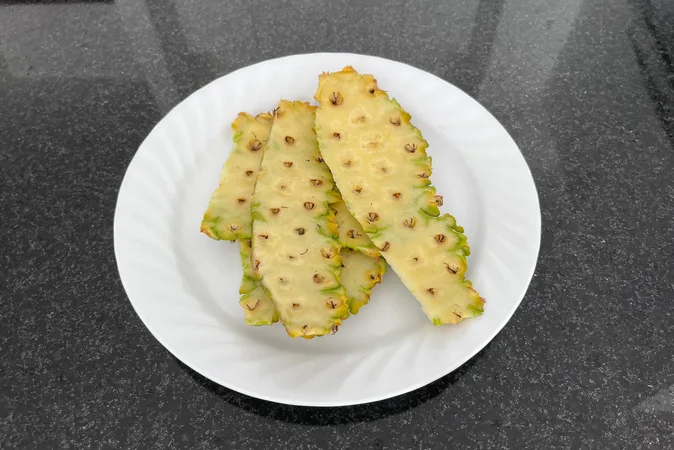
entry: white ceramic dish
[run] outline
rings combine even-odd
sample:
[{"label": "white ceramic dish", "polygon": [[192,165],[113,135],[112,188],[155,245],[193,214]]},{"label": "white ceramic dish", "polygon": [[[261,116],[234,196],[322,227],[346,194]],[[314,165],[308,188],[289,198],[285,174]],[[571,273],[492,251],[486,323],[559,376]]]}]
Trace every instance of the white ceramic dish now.
[{"label": "white ceramic dish", "polygon": [[[427,384],[456,369],[486,345],[507,322],[523,298],[535,268],[540,242],[540,212],[535,186],[525,160],[506,130],[479,104],[456,87],[422,70],[381,58],[351,54],[307,54],[269,60],[225,75],[192,94],[164,117],[143,142],[128,169],[120,190],[114,222],[114,243],[120,277],[136,312],[155,337],[174,355],[200,374],[226,387],[254,397],[287,404],[314,406],[338,406],[371,402],[402,394]],[[203,212],[231,146],[231,122],[239,111],[255,113],[272,109],[280,98],[313,101],[319,72],[340,70],[344,65],[353,65],[359,72],[375,74],[381,88],[400,101],[429,142],[434,171],[431,180],[446,200],[442,210],[453,214],[466,231],[471,249],[468,277],[487,302],[484,315],[455,326],[434,327],[391,269],[367,306],[343,323],[338,334],[308,341],[288,338],[282,326],[245,327],[238,301],[238,288],[241,274],[237,244],[212,241],[198,231]]]}]

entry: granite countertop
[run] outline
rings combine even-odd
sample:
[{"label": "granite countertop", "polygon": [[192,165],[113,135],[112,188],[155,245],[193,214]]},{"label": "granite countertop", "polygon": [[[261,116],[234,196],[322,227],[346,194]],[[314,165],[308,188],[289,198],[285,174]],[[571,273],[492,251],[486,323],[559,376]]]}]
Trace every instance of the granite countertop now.
[{"label": "granite countertop", "polygon": [[[561,448],[674,448],[674,62],[674,8],[667,0],[529,0],[381,1],[116,0],[80,2],[20,1],[0,3],[0,448],[131,448],[332,449]],[[218,386],[187,369],[155,340],[135,314],[119,280],[114,256],[112,225],[117,193],[125,170],[142,139],[169,109],[212,79],[249,64],[284,55],[319,51],[345,51],[376,55],[405,62],[442,77],[471,94],[503,123],[523,151],[539,190],[543,223],[542,245],[537,271],[521,306],[500,334],[480,353],[455,372],[418,391],[375,404],[337,409],[296,408],[255,400]]]}]

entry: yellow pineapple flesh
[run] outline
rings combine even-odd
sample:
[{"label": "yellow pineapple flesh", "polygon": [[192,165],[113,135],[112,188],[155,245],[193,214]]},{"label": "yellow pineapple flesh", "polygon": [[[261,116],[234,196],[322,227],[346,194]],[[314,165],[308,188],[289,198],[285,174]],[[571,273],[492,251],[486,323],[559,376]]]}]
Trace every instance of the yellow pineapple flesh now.
[{"label": "yellow pineapple flesh", "polygon": [[380,89],[372,75],[361,75],[349,66],[339,72],[321,75],[315,97],[320,106],[316,114],[315,128],[322,156],[329,167],[348,209],[421,305],[424,312],[434,324],[458,323],[462,320],[482,314],[484,301],[465,278],[466,258],[470,252],[463,230],[449,214],[440,215],[439,208],[442,204],[442,199],[430,183],[431,159],[426,153],[427,143],[417,128],[410,123],[410,117],[397,102]]},{"label": "yellow pineapple flesh", "polygon": [[255,188],[252,207],[253,227],[252,237],[253,267],[262,277],[262,283],[269,292],[288,334],[293,337],[311,338],[336,331],[342,320],[348,316],[348,299],[340,279],[342,259],[340,255],[337,226],[330,204],[340,200],[330,172],[320,156],[314,131],[315,107],[303,102],[282,101],[275,111],[275,118],[266,148]]}]

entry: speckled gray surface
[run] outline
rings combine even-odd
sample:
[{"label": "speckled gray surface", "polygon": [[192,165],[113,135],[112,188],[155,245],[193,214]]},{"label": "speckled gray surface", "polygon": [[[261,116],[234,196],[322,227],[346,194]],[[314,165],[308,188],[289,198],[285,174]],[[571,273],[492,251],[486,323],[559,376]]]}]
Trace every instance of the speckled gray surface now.
[{"label": "speckled gray surface", "polygon": [[[674,133],[671,37],[672,7],[662,0],[471,0],[410,2],[306,0],[302,1],[118,0],[111,2],[2,2],[0,15],[0,448],[364,449],[523,448],[672,448],[674,444],[674,177]],[[458,371],[416,392],[373,405],[323,410],[283,406],[251,399],[214,385],[180,364],[152,337],[132,310],[117,275],[112,245],[112,220],[118,187],[137,146],[161,116],[193,90],[234,69],[272,57],[315,51],[347,51],[378,55],[412,64],[462,87],[495,114],[518,142],[531,168],[539,190],[543,219],[542,249],[536,274],[520,309],[493,342]]]}]

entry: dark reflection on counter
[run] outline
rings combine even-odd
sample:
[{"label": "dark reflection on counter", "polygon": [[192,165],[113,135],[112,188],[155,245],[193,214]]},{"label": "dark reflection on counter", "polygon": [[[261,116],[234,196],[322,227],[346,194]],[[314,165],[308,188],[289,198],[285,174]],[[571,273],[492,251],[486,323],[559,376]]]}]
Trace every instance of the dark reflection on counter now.
[{"label": "dark reflection on counter", "polygon": [[655,106],[659,118],[671,142],[674,146],[674,3],[663,4],[657,9],[652,0],[630,0],[631,5],[635,11],[636,18],[628,30],[628,34],[648,91]]},{"label": "dark reflection on counter", "polygon": [[151,23],[157,34],[163,55],[172,78],[175,84],[180,98],[185,98],[198,89],[217,78],[212,59],[214,55],[203,53],[196,53],[191,50],[180,22],[180,17],[173,0],[164,0],[160,2],[152,1],[145,2]]},{"label": "dark reflection on counter", "polygon": [[451,78],[451,82],[462,88],[473,97],[477,97],[480,87],[485,79],[492,52],[496,38],[499,24],[503,14],[505,0],[480,0],[474,21],[474,25],[466,52],[459,56],[453,65],[457,70],[456,77]]},{"label": "dark reflection on counter", "polygon": [[28,5],[33,4],[38,5],[61,4],[91,3],[114,3],[116,0],[0,0],[0,5],[7,4]]}]

